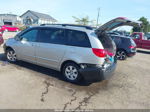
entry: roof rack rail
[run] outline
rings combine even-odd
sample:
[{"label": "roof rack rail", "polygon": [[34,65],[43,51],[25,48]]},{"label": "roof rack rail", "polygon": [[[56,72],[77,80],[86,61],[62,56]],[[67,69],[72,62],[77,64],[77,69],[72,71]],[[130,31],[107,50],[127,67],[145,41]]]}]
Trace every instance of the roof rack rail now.
[{"label": "roof rack rail", "polygon": [[41,24],[40,26],[53,25],[60,25],[65,27],[66,26],[71,26],[84,28],[91,30],[93,30],[93,28],[89,26],[81,25],[69,24]]}]

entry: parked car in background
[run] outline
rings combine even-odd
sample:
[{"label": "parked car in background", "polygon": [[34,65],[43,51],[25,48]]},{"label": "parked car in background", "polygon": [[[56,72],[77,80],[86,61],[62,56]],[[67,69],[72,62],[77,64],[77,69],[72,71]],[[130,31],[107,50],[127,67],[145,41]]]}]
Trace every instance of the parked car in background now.
[{"label": "parked car in background", "polygon": [[146,33],[145,35],[147,38],[147,40],[150,40],[150,33]]},{"label": "parked car in background", "polygon": [[3,33],[2,26],[0,26],[0,34],[2,34]]},{"label": "parked car in background", "polygon": [[131,36],[131,37],[135,42],[137,46],[137,48],[150,49],[150,40],[148,40],[148,38],[143,34],[145,33],[139,32],[134,32]]},{"label": "parked car in background", "polygon": [[13,32],[17,32],[21,30],[17,27],[9,25],[4,25],[2,26],[1,27],[2,31],[9,32],[7,31]]},{"label": "parked car in background", "polygon": [[121,60],[125,60],[127,57],[131,57],[135,55],[136,53],[136,44],[135,43],[130,37],[118,35],[110,35],[111,37],[114,41],[116,43],[117,49],[116,55],[117,59]]},{"label": "parked car in background", "polygon": [[0,35],[4,34],[3,33],[0,29]]},{"label": "parked car in background", "polygon": [[117,27],[124,25],[132,25],[137,23],[126,18],[121,17],[112,20],[98,28],[96,31],[92,28],[87,26],[72,25],[62,24],[44,25],[36,27],[29,28],[21,32],[15,36],[15,38],[8,39],[4,45],[4,49],[8,62],[16,62],[17,60],[21,60],[40,65],[46,67],[54,69],[62,72],[63,76],[70,82],[79,82],[83,77],[87,81],[98,81],[105,80],[111,77],[115,70],[117,65],[115,57],[116,51],[116,46],[112,39],[106,33],[106,31],[109,31]]},{"label": "parked car in background", "polygon": [[1,29],[0,30],[0,35],[3,35],[3,33]]},{"label": "parked car in background", "polygon": [[120,35],[120,34],[116,32],[111,31],[106,33],[109,35]]},{"label": "parked car in background", "polygon": [[4,40],[2,34],[0,32],[0,44],[1,46],[4,42]]},{"label": "parked car in background", "polygon": [[121,31],[115,30],[107,33],[117,35],[127,36],[130,36],[130,33],[126,31]]}]

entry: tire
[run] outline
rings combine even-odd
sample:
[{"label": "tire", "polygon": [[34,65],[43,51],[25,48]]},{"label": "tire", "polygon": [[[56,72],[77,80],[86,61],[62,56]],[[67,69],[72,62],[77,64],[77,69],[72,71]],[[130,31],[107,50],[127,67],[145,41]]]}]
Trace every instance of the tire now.
[{"label": "tire", "polygon": [[12,49],[8,49],[6,52],[6,56],[7,60],[11,63],[13,63],[17,62],[17,57],[15,51]]},{"label": "tire", "polygon": [[5,28],[5,32],[8,32],[7,28],[6,30]]},{"label": "tire", "polygon": [[125,51],[123,50],[118,50],[116,54],[117,59],[120,60],[126,60],[127,59],[127,55]]},{"label": "tire", "polygon": [[76,64],[74,63],[68,63],[64,65],[62,71],[64,78],[68,81],[72,83],[77,83],[81,80],[81,76],[79,72],[80,67]]}]

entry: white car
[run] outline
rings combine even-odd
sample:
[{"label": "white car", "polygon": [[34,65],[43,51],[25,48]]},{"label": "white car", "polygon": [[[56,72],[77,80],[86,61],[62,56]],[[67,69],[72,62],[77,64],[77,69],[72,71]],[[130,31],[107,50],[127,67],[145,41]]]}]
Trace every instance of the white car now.
[{"label": "white car", "polygon": [[114,58],[116,51],[116,46],[112,40],[105,32],[122,25],[130,25],[136,23],[131,21],[125,18],[117,18],[113,20],[102,26],[96,31],[91,28],[92,27],[85,26],[73,25],[63,24],[43,25],[26,29],[26,30],[17,34],[14,38],[10,39],[5,43],[4,48],[8,61],[12,62],[16,62],[17,60],[21,60],[56,70],[61,71],[65,78],[70,82],[79,82],[83,77],[87,81],[99,81],[107,79],[112,76],[116,68],[116,59]]}]

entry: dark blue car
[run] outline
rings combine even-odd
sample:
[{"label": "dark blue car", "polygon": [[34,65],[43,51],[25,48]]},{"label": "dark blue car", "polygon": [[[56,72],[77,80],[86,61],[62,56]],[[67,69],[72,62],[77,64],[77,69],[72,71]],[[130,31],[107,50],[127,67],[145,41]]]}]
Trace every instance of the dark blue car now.
[{"label": "dark blue car", "polygon": [[133,42],[132,38],[120,35],[114,35],[110,34],[111,38],[113,39],[116,44],[117,48],[116,56],[118,60],[126,60],[127,57],[131,57],[135,55],[136,53],[136,45],[134,41]]}]

